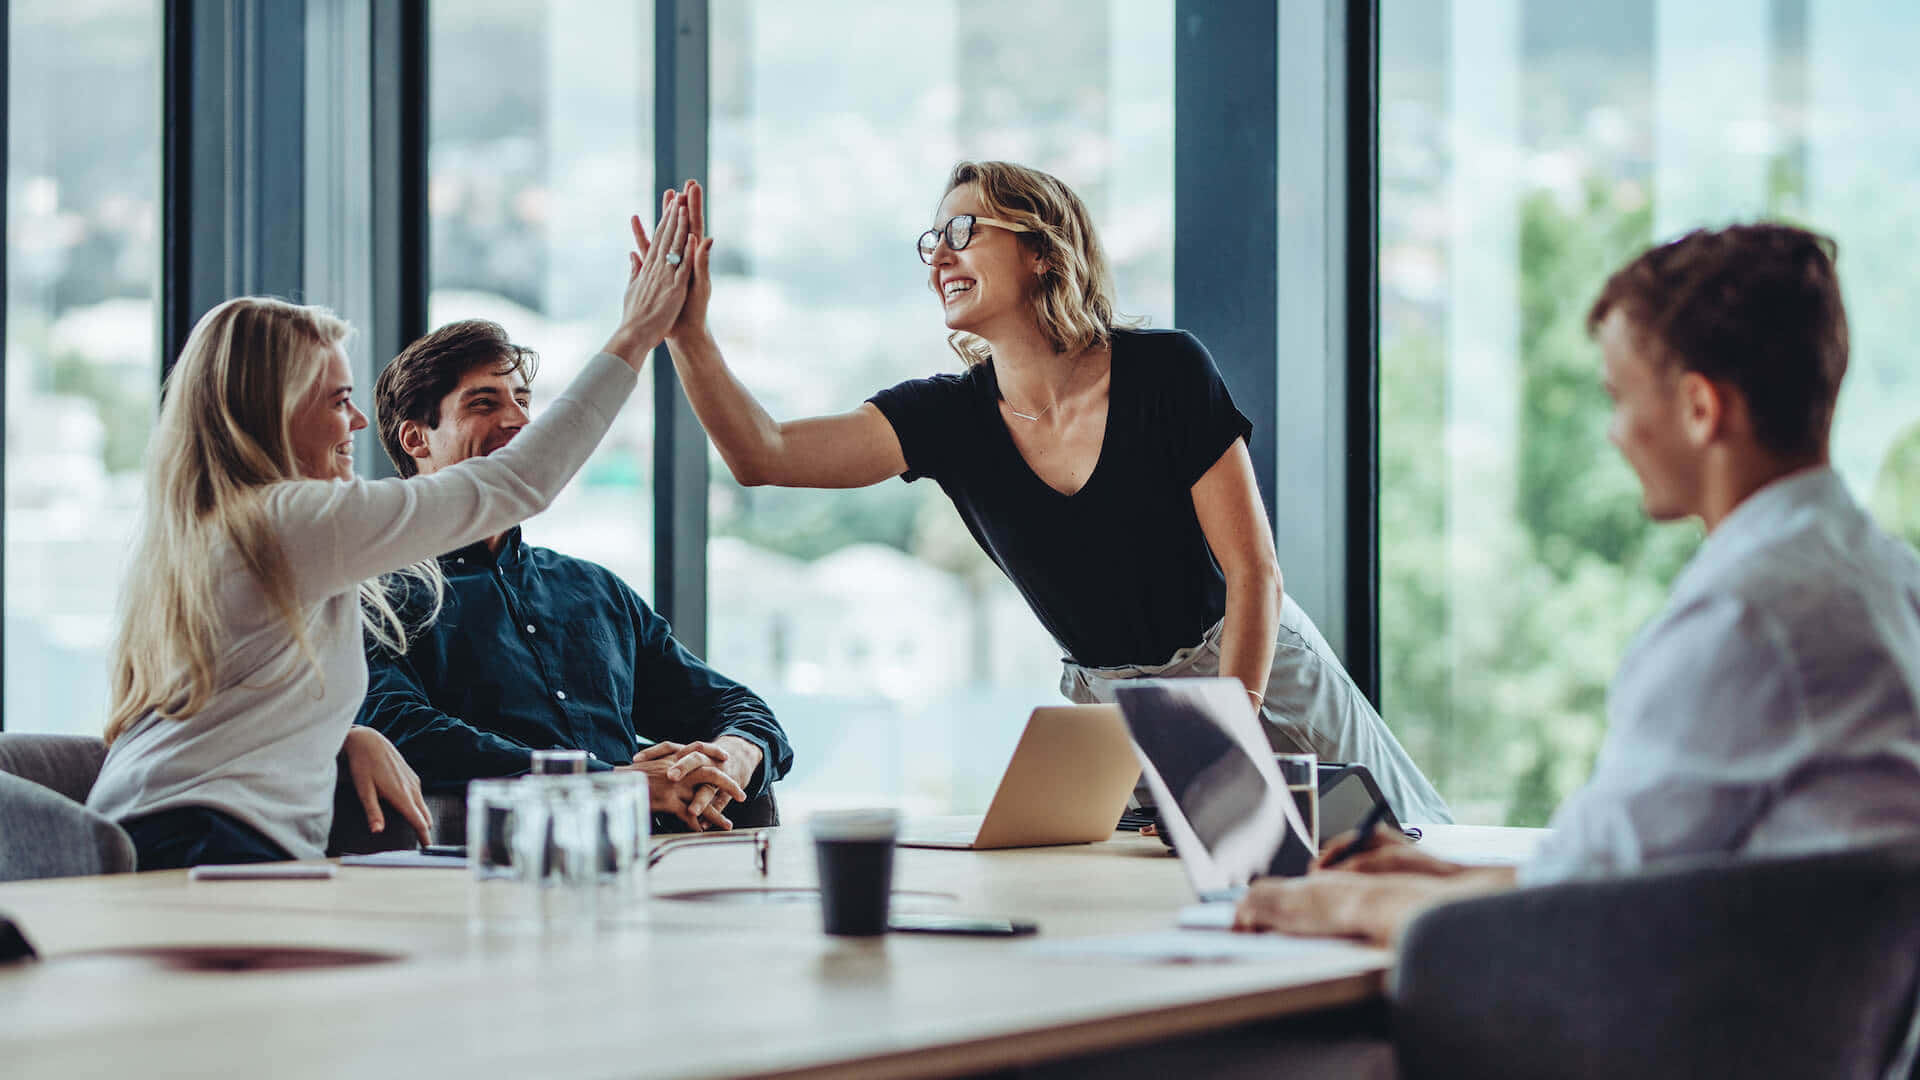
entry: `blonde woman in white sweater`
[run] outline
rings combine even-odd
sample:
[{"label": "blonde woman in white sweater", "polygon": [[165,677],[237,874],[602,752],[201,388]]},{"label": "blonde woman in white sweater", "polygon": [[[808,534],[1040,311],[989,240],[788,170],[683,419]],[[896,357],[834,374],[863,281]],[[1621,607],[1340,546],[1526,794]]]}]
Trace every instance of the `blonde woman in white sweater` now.
[{"label": "blonde woman in white sweater", "polygon": [[600,441],[685,299],[688,274],[685,209],[678,195],[669,195],[650,251],[631,255],[621,324],[565,392],[505,448],[426,476],[371,481],[353,476],[351,439],[367,422],[351,400],[350,370],[340,346],[350,328],[325,310],[254,297],[228,301],[201,318],[167,380],[164,406],[149,448],[146,525],[131,563],[113,655],[109,754],[87,804],[129,829],[142,869],[322,856],[330,826],[338,755],[344,749],[372,825],[382,827],[378,796],[394,803],[417,831],[428,825],[416,777],[379,733],[352,725],[367,684],[362,632],[404,649],[406,633],[387,598],[384,575],[405,572],[433,576],[433,557],[509,527],[546,507]]}]

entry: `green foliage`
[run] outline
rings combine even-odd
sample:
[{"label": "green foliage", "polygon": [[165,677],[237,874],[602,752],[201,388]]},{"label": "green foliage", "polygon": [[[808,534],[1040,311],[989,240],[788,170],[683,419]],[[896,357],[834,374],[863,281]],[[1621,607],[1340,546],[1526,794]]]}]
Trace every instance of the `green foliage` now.
[{"label": "green foliage", "polygon": [[[814,560],[856,543],[879,543],[910,551],[921,506],[920,493],[901,483],[889,482],[871,487],[834,492],[766,487],[740,489],[731,504],[720,510],[712,524],[713,535],[739,537],[759,547],[804,560]],[[913,485],[927,489],[931,484]]]},{"label": "green foliage", "polygon": [[153,393],[143,391],[123,378],[117,378],[114,370],[91,363],[77,354],[59,353],[52,358],[49,388],[53,393],[78,397],[91,401],[104,428],[103,464],[109,473],[139,471],[154,417]]},{"label": "green foliage", "polygon": [[1437,330],[1415,327],[1382,342],[1381,472],[1383,696],[1388,720],[1464,820],[1538,826],[1588,774],[1604,730],[1606,686],[1633,633],[1660,608],[1668,582],[1698,543],[1697,528],[1652,525],[1641,512],[1638,483],[1605,438],[1609,411],[1584,316],[1608,273],[1649,241],[1651,214],[1634,191],[1595,185],[1570,209],[1542,193],[1520,205],[1521,313],[1517,429],[1510,513],[1487,520],[1456,520],[1446,441],[1446,354]]}]

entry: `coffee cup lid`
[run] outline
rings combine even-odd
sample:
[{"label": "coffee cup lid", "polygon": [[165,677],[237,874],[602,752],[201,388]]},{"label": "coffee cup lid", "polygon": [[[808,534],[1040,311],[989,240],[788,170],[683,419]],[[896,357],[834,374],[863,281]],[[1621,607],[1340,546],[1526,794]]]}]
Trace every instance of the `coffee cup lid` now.
[{"label": "coffee cup lid", "polygon": [[894,809],[862,809],[823,811],[813,814],[808,821],[809,829],[816,838],[846,840],[891,840],[898,832],[899,814]]}]

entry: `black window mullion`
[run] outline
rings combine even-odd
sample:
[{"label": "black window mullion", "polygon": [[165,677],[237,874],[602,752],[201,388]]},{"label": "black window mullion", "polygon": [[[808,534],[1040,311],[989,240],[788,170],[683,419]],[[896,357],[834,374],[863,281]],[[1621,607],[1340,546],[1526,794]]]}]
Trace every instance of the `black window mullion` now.
[{"label": "black window mullion", "polygon": [[[428,3],[374,3],[370,5],[371,215],[371,325],[369,329],[369,364],[376,375],[388,361],[427,331],[430,223],[427,202],[429,139],[428,64]],[[383,448],[367,455],[362,471],[375,478],[397,475]]]},{"label": "black window mullion", "polygon": [[1378,159],[1379,63],[1379,0],[1344,0],[1344,100],[1338,104],[1346,122],[1343,154],[1345,305],[1346,464],[1345,583],[1347,665],[1352,676],[1377,709],[1381,704],[1382,677],[1379,594],[1379,326],[1378,291],[1379,178]]},{"label": "black window mullion", "polygon": [[[655,396],[654,472],[654,605],[673,623],[678,639],[697,655],[706,654],[707,605],[708,473],[706,438],[674,373],[665,345],[655,350],[653,365]],[[690,178],[706,182],[708,161],[709,82],[709,10],[707,0],[655,0],[655,184],[662,189]]]},{"label": "black window mullion", "polygon": [[297,208],[304,207],[306,5],[303,0],[229,0],[223,4],[167,0],[165,19],[161,353],[163,378],[200,315],[227,298],[247,293],[297,298],[302,294],[304,222]]}]

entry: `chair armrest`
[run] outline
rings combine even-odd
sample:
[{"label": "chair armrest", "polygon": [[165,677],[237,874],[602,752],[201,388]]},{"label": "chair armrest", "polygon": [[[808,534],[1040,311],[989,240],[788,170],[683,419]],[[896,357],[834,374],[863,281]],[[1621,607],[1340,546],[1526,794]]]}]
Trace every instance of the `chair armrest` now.
[{"label": "chair armrest", "polygon": [[0,773],[0,881],[129,872],[135,868],[135,851],[130,837],[118,824],[50,788],[8,773]]},{"label": "chair armrest", "polygon": [[1876,1076],[1905,1030],[1920,962],[1920,844],[1785,859],[1719,860],[1622,878],[1553,885],[1442,905],[1423,913],[1408,927],[1389,987],[1397,1052],[1405,1077],[1523,1075],[1536,1077],[1754,1075]]},{"label": "chair armrest", "polygon": [[0,733],[0,772],[10,773],[42,785],[76,802],[85,803],[102,767],[107,751],[104,741],[95,736],[44,734],[40,733]]}]

